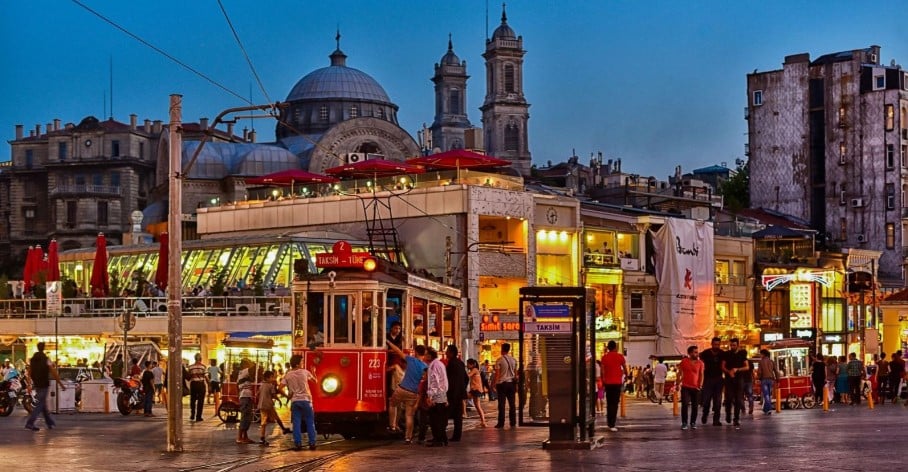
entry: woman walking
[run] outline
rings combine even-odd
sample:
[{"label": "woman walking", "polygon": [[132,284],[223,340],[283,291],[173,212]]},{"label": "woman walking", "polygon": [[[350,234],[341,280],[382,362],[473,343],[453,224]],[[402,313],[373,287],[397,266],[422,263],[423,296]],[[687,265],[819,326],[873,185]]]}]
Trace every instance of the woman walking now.
[{"label": "woman walking", "polygon": [[467,364],[469,380],[469,395],[478,414],[481,422],[480,427],[487,427],[484,412],[482,409],[481,401],[483,390],[483,384],[478,363],[475,359],[468,359]]}]

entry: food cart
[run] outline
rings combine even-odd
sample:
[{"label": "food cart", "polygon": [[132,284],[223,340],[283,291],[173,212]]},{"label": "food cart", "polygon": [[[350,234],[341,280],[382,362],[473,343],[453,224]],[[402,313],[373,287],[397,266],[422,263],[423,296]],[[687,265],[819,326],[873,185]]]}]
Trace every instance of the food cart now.
[{"label": "food cart", "polygon": [[221,385],[221,402],[216,414],[224,422],[235,422],[239,414],[240,403],[237,379],[241,369],[240,365],[243,360],[248,360],[251,364],[249,370],[253,380],[253,423],[260,421],[260,415],[257,407],[258,393],[265,371],[270,369],[273,350],[273,340],[258,338],[227,338],[222,343],[225,348],[226,359],[223,368],[223,381]]},{"label": "food cart", "polygon": [[768,348],[771,358],[778,367],[781,375],[778,384],[783,405],[789,409],[802,408],[812,408],[816,406],[810,373],[810,349],[814,346],[810,342],[799,339],[787,339],[771,343]]}]

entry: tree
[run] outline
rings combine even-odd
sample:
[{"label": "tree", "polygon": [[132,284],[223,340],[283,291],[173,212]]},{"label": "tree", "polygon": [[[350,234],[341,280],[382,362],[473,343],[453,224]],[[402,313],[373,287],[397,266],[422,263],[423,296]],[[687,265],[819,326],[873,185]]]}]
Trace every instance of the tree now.
[{"label": "tree", "polygon": [[749,188],[749,162],[745,160],[739,160],[736,173],[727,180],[721,184],[718,190],[719,194],[723,196],[725,208],[733,212],[737,212],[743,209],[750,207]]}]

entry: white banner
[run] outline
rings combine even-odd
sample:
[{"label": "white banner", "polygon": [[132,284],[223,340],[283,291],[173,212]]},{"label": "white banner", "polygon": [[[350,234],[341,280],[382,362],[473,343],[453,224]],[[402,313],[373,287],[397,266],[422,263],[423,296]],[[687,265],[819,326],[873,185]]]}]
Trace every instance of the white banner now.
[{"label": "white banner", "polygon": [[712,223],[685,219],[669,218],[659,231],[655,233],[654,242],[656,255],[655,268],[658,286],[657,299],[657,331],[659,338],[657,355],[686,355],[687,346],[696,345],[703,349],[708,347],[713,336],[716,316],[715,305],[715,279],[714,236]]}]

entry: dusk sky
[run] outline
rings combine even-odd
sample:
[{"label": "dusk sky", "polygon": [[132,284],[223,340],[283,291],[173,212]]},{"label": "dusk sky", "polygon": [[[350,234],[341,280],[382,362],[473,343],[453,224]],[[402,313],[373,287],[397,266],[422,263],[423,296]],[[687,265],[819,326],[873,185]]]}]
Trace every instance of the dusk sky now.
[{"label": "dusk sky", "polygon": [[[881,45],[881,62],[908,64],[908,10],[904,1],[849,2],[835,1],[549,1],[512,0],[507,3],[508,24],[525,40],[524,92],[530,105],[530,148],[535,164],[564,161],[574,150],[587,165],[591,153],[601,151],[606,159],[621,158],[623,171],[665,179],[679,163],[685,171],[742,158],[746,136],[746,73],[779,69],[786,55],[809,52],[812,59],[824,54]],[[467,61],[469,117],[474,126],[481,126],[480,106],[485,94],[483,54],[488,4],[488,34],[500,24],[501,3],[481,0],[446,1],[251,1],[223,0],[223,4],[265,88],[261,91],[216,1],[138,2],[84,0],[85,4],[136,35],[210,77],[242,97],[259,104],[284,100],[296,81],[315,69],[328,66],[338,26],[348,65],[374,76],[399,108],[398,121],[411,135],[434,118],[433,66],[446,51],[449,32],[459,58]],[[178,65],[72,2],[63,0],[6,1],[0,25],[0,87],[6,93],[0,112],[0,138],[12,141],[16,123],[29,130],[57,119],[75,124],[90,114],[104,119],[111,114],[110,67],[113,62],[113,118],[126,123],[133,112],[143,119],[168,121],[168,94],[182,93],[184,122],[214,117],[224,109],[248,104]],[[274,139],[274,120],[256,120],[259,142]],[[0,152],[0,161],[9,160],[10,150],[6,144]]]}]

